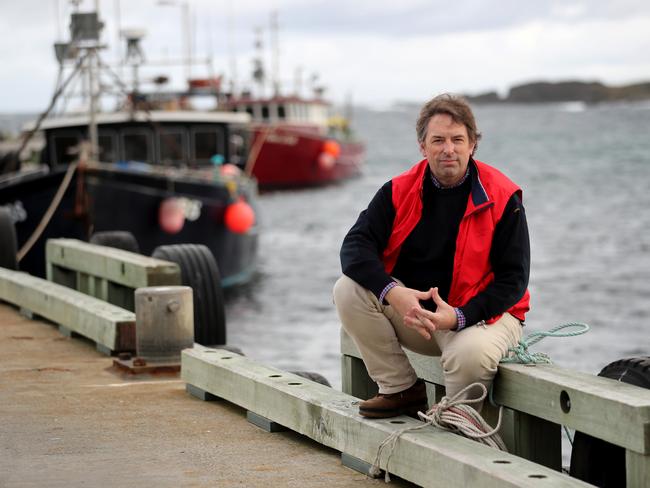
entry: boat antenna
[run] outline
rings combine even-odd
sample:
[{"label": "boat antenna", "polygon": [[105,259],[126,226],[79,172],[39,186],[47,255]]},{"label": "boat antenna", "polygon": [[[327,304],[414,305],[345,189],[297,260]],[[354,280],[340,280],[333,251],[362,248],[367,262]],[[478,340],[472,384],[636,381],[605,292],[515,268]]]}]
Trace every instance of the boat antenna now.
[{"label": "boat antenna", "polygon": [[171,0],[158,0],[157,4],[163,6],[180,6],[182,14],[181,18],[182,20],[182,42],[184,49],[185,63],[185,71],[186,83],[188,83],[191,78],[192,48],[192,41],[190,19],[190,8],[188,0],[179,1]]},{"label": "boat antenna", "polygon": [[[132,69],[132,95],[134,98],[139,90],[139,66],[144,63],[145,57],[140,45],[140,41],[146,34],[143,29],[123,29],[121,32],[122,36],[126,39],[127,47],[125,59],[125,63],[131,65]],[[135,103],[134,99],[131,103]]]},{"label": "boat antenna", "polygon": [[266,78],[263,61],[263,44],[262,33],[263,31],[261,27],[255,27],[255,41],[254,43],[256,54],[255,58],[253,60],[253,80],[259,85],[260,91],[260,96],[264,96],[264,84]]},{"label": "boat antenna", "polygon": [[120,47],[121,31],[121,9],[120,0],[115,0],[114,6],[116,22],[116,42],[115,42],[117,54],[117,59],[118,73],[120,77],[123,76],[123,72],[124,58],[122,55],[122,51]]},{"label": "boat antenna", "polygon": [[[70,43],[74,49],[85,52],[85,67],[87,78],[87,92],[89,100],[89,123],[90,157],[96,159],[98,155],[98,136],[96,119],[97,107],[99,99],[99,92],[101,85],[99,78],[99,50],[103,48],[100,42],[100,33],[104,26],[100,19],[97,11],[83,13],[78,11],[72,14],[70,26],[71,39]],[[80,0],[73,0],[73,4],[78,8]],[[96,7],[98,6],[98,0],[95,1]]]},{"label": "boat antenna", "polygon": [[234,44],[234,26],[235,20],[232,5],[232,0],[228,0],[227,4],[227,13],[226,17],[227,21],[227,32],[228,40],[227,44],[230,61],[230,83],[231,85],[230,90],[233,95],[236,93],[238,84],[237,67],[236,56]]},{"label": "boat antenna", "polygon": [[280,93],[279,72],[279,44],[278,33],[279,29],[278,16],[278,10],[274,9],[271,13],[270,26],[271,50],[272,81],[272,87],[273,95],[277,97]]}]

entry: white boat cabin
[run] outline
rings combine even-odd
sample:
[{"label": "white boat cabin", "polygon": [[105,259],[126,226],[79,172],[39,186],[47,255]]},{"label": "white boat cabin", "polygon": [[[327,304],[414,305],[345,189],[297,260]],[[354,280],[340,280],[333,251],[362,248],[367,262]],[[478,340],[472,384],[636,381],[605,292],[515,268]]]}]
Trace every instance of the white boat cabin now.
[{"label": "white boat cabin", "polygon": [[319,99],[307,100],[297,97],[275,97],[267,99],[260,99],[243,97],[227,102],[230,109],[239,113],[248,113],[252,118],[254,122],[258,122],[276,124],[280,123],[296,125],[311,125],[323,127],[327,126],[329,117],[329,104]]}]

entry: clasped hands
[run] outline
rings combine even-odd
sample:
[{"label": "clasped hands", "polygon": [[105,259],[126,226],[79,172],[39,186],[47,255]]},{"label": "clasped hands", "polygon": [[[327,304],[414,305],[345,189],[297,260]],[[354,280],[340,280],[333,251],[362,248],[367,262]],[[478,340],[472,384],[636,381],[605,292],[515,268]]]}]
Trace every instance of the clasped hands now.
[{"label": "clasped hands", "polygon": [[[457,326],[457,317],[454,308],[447,303],[440,297],[437,287],[431,288],[427,291],[421,291],[398,285],[389,290],[385,297],[386,301],[393,307],[398,314],[403,317],[403,321],[406,326],[415,330],[426,339],[431,339],[433,332],[437,330],[448,330]],[[419,301],[432,299],[436,305],[436,311],[432,312],[422,307]]]}]

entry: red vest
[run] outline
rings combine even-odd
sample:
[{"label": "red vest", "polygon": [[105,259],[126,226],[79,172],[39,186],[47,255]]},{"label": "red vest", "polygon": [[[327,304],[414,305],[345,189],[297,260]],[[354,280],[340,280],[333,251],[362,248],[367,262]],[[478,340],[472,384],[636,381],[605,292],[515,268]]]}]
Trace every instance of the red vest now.
[{"label": "red vest", "polygon": [[[522,196],[521,189],[498,170],[484,163],[475,160],[478,178],[473,181],[465,213],[461,221],[457,235],[452,278],[448,301],[452,307],[461,307],[483,290],[495,279],[489,258],[494,231],[510,198],[515,192]],[[429,162],[425,159],[392,180],[392,201],[396,212],[391,235],[382,257],[386,273],[391,273],[397,261],[402,244],[420,220],[422,212],[422,190],[425,171]],[[529,307],[529,293],[527,289],[523,296],[513,307],[506,311],[523,322]],[[500,315],[486,321],[492,323],[499,319]]]}]

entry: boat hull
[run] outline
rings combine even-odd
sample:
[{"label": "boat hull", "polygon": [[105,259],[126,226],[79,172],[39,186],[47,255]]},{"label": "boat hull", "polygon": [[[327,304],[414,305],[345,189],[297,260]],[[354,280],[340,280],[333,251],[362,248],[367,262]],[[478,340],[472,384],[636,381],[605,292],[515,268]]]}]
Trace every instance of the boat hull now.
[{"label": "boat hull", "polygon": [[259,144],[259,153],[252,161],[250,170],[257,180],[260,189],[265,190],[277,188],[297,188],[330,184],[361,175],[365,156],[365,145],[360,142],[347,142],[337,141],[341,152],[335,156],[324,152],[324,145],[329,139],[316,133],[289,126],[277,126],[271,127],[259,126],[254,129],[253,152]]},{"label": "boat hull", "polygon": [[[233,182],[228,185],[197,178],[179,177],[171,178],[165,175],[111,168],[88,168],[81,172],[77,171],[42,236],[19,263],[20,269],[36,276],[45,276],[45,241],[49,238],[67,237],[88,240],[91,234],[98,231],[123,230],[133,233],[143,254],[150,255],[157,246],[184,243],[204,244],[211,250],[217,260],[224,287],[245,283],[252,277],[256,264],[258,237],[258,226],[254,226],[244,234],[232,233],[224,224],[224,211],[232,199]],[[48,207],[65,174],[65,169],[58,169],[44,175],[26,175],[0,186],[0,204],[9,207],[15,223],[19,249],[30,238]],[[168,198],[182,198],[184,203],[192,207],[191,218],[186,218],[181,230],[174,234],[165,233],[159,222],[160,206]],[[251,181],[246,178],[246,183],[235,190],[254,207],[256,187],[244,187]]]}]

